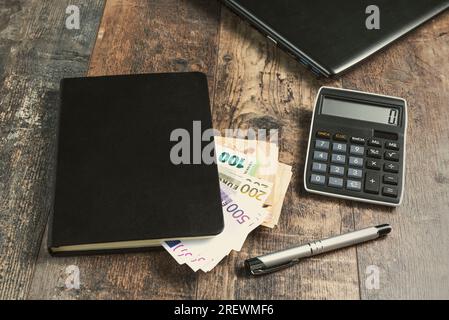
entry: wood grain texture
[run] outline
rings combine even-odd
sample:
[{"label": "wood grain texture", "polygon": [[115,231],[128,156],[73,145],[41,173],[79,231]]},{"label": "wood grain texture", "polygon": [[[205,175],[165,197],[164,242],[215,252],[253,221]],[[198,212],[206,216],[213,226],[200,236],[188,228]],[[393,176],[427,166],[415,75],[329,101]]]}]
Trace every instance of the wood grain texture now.
[{"label": "wood grain texture", "polygon": [[[201,0],[180,1],[176,0],[153,1],[129,0],[112,0],[107,1],[95,48],[92,55],[89,76],[120,74],[184,71],[201,71],[206,73],[211,84],[215,73],[217,43],[219,20],[219,6],[215,1]],[[74,258],[51,258],[46,251],[44,238],[43,248],[40,255],[30,298],[65,299],[191,299],[196,298],[197,276],[185,266],[178,266],[166,252],[159,250],[147,253],[82,257]],[[66,290],[64,282],[67,277],[65,270],[70,264],[80,267],[81,290]]]},{"label": "wood grain texture", "polygon": [[[1,160],[0,279],[0,296],[57,299],[334,299],[449,298],[449,213],[449,91],[449,12],[439,17],[337,80],[318,80],[235,15],[211,0],[108,0],[89,67],[90,76],[149,72],[200,71],[208,74],[215,128],[248,128],[278,129],[280,133],[281,161],[294,166],[294,177],[288,192],[279,226],[275,230],[259,229],[249,237],[242,252],[231,254],[210,274],[193,274],[188,267],[180,266],[165,252],[68,258],[51,258],[46,251],[46,237],[43,242],[30,288],[36,254],[49,207],[48,195],[51,178],[53,146],[57,89],[48,78],[58,72],[80,72],[89,55],[84,45],[90,37],[80,38],[77,49],[61,49],[50,35],[45,40],[59,57],[71,52],[80,66],[67,67],[64,57],[56,67],[53,54],[42,54],[35,42],[21,42],[18,35],[31,34],[32,41],[49,33],[60,34],[60,29],[43,32],[33,13],[57,11],[46,0],[41,10],[37,1],[21,1],[0,10],[0,53],[0,70],[2,78],[0,119],[2,123],[0,147]],[[306,194],[302,179],[313,101],[318,90],[323,84],[405,97],[409,103],[409,123],[406,198],[402,207],[391,209]],[[385,222],[392,223],[395,232],[383,240],[304,261],[296,267],[258,279],[244,276],[242,266],[243,259],[291,245]],[[81,273],[81,290],[65,290],[66,268],[71,265],[79,266]],[[376,265],[380,271],[380,290],[370,290],[365,287],[366,267]],[[46,89],[38,90],[28,84],[30,80]],[[18,75],[27,72],[33,75],[24,79]],[[44,63],[37,65],[32,61],[45,58]],[[85,52],[81,59],[74,53]]]},{"label": "wood grain texture", "polygon": [[214,94],[213,114],[215,127],[220,130],[231,128],[275,129],[279,130],[281,161],[294,166],[294,176],[285,201],[280,225],[274,230],[259,228],[247,241],[242,252],[233,254],[208,275],[201,274],[198,286],[198,298],[205,299],[221,298],[244,299],[331,299],[342,298],[355,299],[359,298],[356,253],[354,248],[319,258],[305,261],[297,267],[260,278],[249,278],[241,271],[244,259],[297,244],[312,239],[318,239],[331,234],[339,234],[353,228],[352,212],[347,210],[343,201],[329,201],[306,195],[303,186],[303,170],[313,103],[319,87],[324,83],[337,86],[340,82],[320,82],[314,79],[308,71],[298,65],[295,61],[278,49],[269,41],[228,10],[222,10],[217,72]]},{"label": "wood grain texture", "polygon": [[110,0],[107,4],[98,36],[97,44],[93,53],[89,72],[90,76],[101,75],[170,72],[198,71],[206,73],[211,85],[215,74],[217,43],[216,44],[219,22],[218,14],[219,6],[215,1],[193,0],[144,1],[134,0]]},{"label": "wood grain texture", "polygon": [[[54,162],[55,138],[58,92],[60,79],[66,76],[81,75],[86,71],[89,57],[101,15],[103,1],[71,1],[14,0],[0,2],[0,197],[0,299],[17,299],[26,298],[31,282],[50,207],[50,199]],[[78,5],[83,12],[82,19],[83,27],[82,31],[70,31],[65,29],[65,11],[69,3]]]},{"label": "wood grain texture", "polygon": [[[388,222],[392,224],[394,231],[387,240],[358,247],[359,270],[362,299],[449,299],[449,112],[449,13],[445,13],[428,24],[412,33],[385,52],[376,56],[360,68],[343,78],[343,86],[379,93],[403,97],[408,101],[409,119],[407,149],[407,165],[405,199],[403,205],[395,210],[382,210],[377,207],[357,206],[354,211],[357,228],[374,224]],[[380,268],[380,290],[368,290],[364,283],[366,268],[372,264]]]}]

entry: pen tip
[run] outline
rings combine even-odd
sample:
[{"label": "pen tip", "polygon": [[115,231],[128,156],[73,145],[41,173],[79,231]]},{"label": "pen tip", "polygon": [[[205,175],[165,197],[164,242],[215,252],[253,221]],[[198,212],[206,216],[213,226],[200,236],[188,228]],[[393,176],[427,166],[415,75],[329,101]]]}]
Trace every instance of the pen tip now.
[{"label": "pen tip", "polygon": [[385,236],[391,232],[392,231],[392,227],[388,224],[385,224],[377,226],[379,236]]}]

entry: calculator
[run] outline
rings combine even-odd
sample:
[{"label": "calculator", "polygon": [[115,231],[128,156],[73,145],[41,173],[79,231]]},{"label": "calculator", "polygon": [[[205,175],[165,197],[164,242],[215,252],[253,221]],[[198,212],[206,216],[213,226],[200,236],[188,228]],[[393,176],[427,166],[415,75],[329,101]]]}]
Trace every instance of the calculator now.
[{"label": "calculator", "polygon": [[305,189],[309,192],[346,199],[390,206],[399,206],[403,200],[406,152],[407,105],[406,101],[400,98],[342,89],[326,87],[322,87],[317,96],[313,114],[308,146],[304,179]]}]

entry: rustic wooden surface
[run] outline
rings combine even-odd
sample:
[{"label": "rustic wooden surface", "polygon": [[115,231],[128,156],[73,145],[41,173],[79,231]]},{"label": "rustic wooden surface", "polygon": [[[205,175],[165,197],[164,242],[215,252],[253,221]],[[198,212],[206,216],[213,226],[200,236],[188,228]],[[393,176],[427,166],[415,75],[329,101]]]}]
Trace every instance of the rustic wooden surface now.
[{"label": "rustic wooden surface", "polygon": [[[86,71],[104,5],[103,1],[82,0],[78,1],[60,0],[7,0],[0,2],[0,298],[14,299],[27,297],[29,292],[35,268],[36,262],[50,207],[51,182],[54,166],[55,134],[59,82],[62,77],[83,75]],[[65,11],[68,5],[76,3],[81,10],[82,32],[65,28]]]},{"label": "rustic wooden surface", "polygon": [[[89,15],[74,41],[61,26],[68,1],[13,1],[0,5],[1,130],[0,135],[0,298],[65,299],[211,299],[215,298],[322,299],[449,298],[449,105],[449,13],[444,14],[337,80],[318,80],[240,19],[213,0],[107,0],[91,59],[88,75],[196,70],[208,74],[214,122],[217,129],[246,127],[279,129],[281,133],[281,160],[294,166],[294,177],[286,198],[280,226],[274,230],[260,229],[250,236],[241,253],[234,253],[209,274],[194,274],[186,266],[179,266],[164,252],[67,258],[50,258],[46,251],[46,238],[41,242],[50,208],[49,197],[53,159],[56,119],[57,79],[65,75],[78,75],[85,70],[101,14],[103,1],[77,1],[85,4],[81,11]],[[401,208],[389,209],[306,194],[302,185],[303,168],[313,101],[317,91],[324,84],[405,97],[409,103],[409,123],[406,198]],[[243,276],[241,265],[245,258],[301,242],[385,222],[392,223],[394,231],[388,239],[307,260],[294,268],[258,279]],[[81,290],[65,290],[65,268],[70,265],[79,266],[81,273]],[[379,267],[381,281],[379,291],[365,288],[366,268],[372,265]]]},{"label": "rustic wooden surface", "polygon": [[354,207],[354,220],[357,228],[389,220],[395,230],[387,241],[360,247],[358,251],[359,274],[361,279],[365,278],[366,265],[377,265],[382,273],[381,290],[367,290],[361,282],[361,297],[368,299],[400,297],[414,299],[418,298],[449,299],[449,121],[449,12],[423,27],[419,29],[382,54],[342,79],[343,86],[399,96],[406,98],[409,105],[409,119],[407,149],[406,195],[403,206],[393,211],[381,211],[376,208]]}]

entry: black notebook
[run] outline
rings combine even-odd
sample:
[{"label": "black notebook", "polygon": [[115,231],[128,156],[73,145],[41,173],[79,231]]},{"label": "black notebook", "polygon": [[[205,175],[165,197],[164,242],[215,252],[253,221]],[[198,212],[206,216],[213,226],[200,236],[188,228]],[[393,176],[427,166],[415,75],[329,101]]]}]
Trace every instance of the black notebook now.
[{"label": "black notebook", "polygon": [[[219,234],[224,228],[217,168],[215,164],[173,164],[170,156],[172,148],[179,143],[171,140],[173,130],[184,129],[192,135],[194,121],[201,123],[202,131],[212,127],[207,81],[205,75],[200,73],[175,73],[67,79],[62,80],[54,203],[50,226],[48,246],[51,254],[66,254],[100,252],[114,250],[135,250],[159,245],[163,240],[210,237]],[[210,146],[212,139],[202,142],[202,146]]]}]

